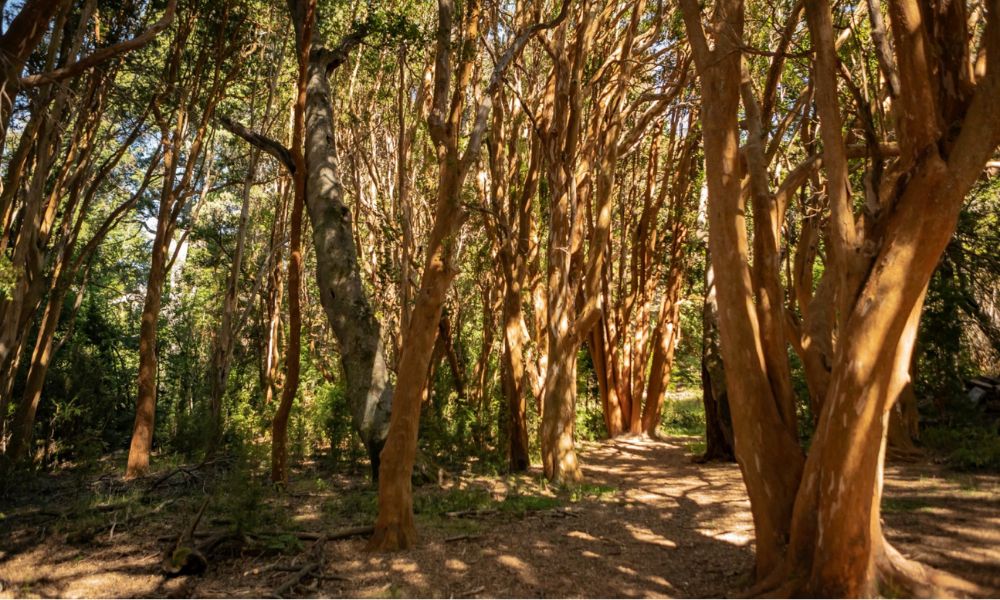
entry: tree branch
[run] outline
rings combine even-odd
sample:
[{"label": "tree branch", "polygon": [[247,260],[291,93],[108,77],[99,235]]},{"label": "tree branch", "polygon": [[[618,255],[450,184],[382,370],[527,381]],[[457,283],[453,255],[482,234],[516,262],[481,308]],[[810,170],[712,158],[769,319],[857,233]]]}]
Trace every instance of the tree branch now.
[{"label": "tree branch", "polygon": [[158,34],[171,24],[176,10],[176,0],[170,0],[162,17],[145,31],[134,38],[96,50],[91,54],[76,62],[48,72],[28,76],[20,79],[19,84],[22,89],[53,83],[76,76],[90,68],[103,63],[117,56],[139,48],[147,44]]},{"label": "tree branch", "polygon": [[241,124],[224,116],[220,116],[219,121],[227,131],[243,139],[252,145],[266,152],[278,160],[287,170],[291,174],[295,174],[295,164],[290,150],[279,142],[273,139],[258,133],[251,131]]},{"label": "tree branch", "polygon": [[321,63],[325,63],[326,69],[328,74],[343,64],[354,49],[364,41],[371,31],[370,25],[367,21],[356,24],[352,32],[344,36],[339,42],[336,47],[332,49],[328,49],[324,47],[313,47],[311,60],[317,61]]}]

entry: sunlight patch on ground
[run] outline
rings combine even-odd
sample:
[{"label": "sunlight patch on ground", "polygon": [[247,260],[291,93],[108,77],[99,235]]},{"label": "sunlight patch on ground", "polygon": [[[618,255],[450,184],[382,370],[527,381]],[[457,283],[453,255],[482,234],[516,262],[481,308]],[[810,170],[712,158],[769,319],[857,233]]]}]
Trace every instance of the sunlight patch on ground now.
[{"label": "sunlight patch on ground", "polygon": [[466,571],[470,568],[464,561],[452,558],[445,561],[445,567],[450,570],[462,572]]},{"label": "sunlight patch on ground", "polygon": [[645,543],[664,548],[673,549],[677,549],[677,544],[673,541],[665,537],[654,532],[647,527],[629,524],[625,527],[635,540]]},{"label": "sunlight patch on ground", "polygon": [[736,531],[731,531],[716,535],[712,535],[714,539],[740,546],[748,545],[752,540],[752,536],[746,532]]},{"label": "sunlight patch on ground", "polygon": [[515,556],[505,554],[500,556],[497,560],[503,566],[516,572],[524,582],[530,585],[535,586],[539,585],[536,577],[530,565]]}]

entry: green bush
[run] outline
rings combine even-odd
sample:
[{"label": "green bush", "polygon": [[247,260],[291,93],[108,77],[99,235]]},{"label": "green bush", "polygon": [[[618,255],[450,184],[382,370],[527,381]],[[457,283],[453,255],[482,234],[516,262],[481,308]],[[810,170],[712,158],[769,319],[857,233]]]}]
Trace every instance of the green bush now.
[{"label": "green bush", "polygon": [[704,434],[706,425],[704,407],[700,395],[700,390],[694,389],[678,393],[672,393],[666,400],[661,412],[661,428],[668,435],[700,436]]},{"label": "green bush", "polygon": [[921,440],[927,447],[944,456],[947,463],[955,469],[974,471],[979,470],[1000,471],[1000,434],[994,429],[989,429],[978,424],[965,424],[953,427],[941,426],[928,426],[921,433]]}]

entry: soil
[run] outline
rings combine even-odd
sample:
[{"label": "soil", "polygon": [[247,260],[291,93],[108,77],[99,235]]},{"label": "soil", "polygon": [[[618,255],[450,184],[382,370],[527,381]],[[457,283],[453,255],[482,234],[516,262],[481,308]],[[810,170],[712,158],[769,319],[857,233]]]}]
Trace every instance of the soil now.
[{"label": "soil", "polygon": [[[210,553],[205,574],[167,577],[160,570],[164,552],[173,549],[176,536],[191,524],[210,475],[178,471],[145,498],[120,509],[92,503],[90,511],[79,517],[66,511],[96,489],[118,490],[127,485],[110,475],[49,477],[32,483],[0,504],[0,597],[269,597],[300,569],[318,558],[319,568],[290,588],[286,595],[312,597],[721,597],[737,595],[747,586],[753,561],[753,531],[748,501],[736,464],[695,464],[688,449],[696,439],[676,437],[663,440],[631,439],[584,445],[581,454],[587,484],[573,493],[547,489],[537,471],[520,477],[448,476],[416,488],[421,541],[417,549],[395,554],[368,554],[364,537],[272,548],[252,546]],[[984,596],[1000,595],[1000,476],[957,474],[931,464],[900,464],[887,467],[883,518],[888,539],[905,555],[980,584]],[[283,514],[282,530],[320,533],[371,520],[372,493],[361,475],[329,474],[308,467],[299,471],[289,491],[269,494],[259,509]],[[198,530],[208,534],[232,525],[222,512],[209,510]],[[151,487],[169,469],[133,486]],[[461,500],[475,500],[471,508],[462,509]]]}]

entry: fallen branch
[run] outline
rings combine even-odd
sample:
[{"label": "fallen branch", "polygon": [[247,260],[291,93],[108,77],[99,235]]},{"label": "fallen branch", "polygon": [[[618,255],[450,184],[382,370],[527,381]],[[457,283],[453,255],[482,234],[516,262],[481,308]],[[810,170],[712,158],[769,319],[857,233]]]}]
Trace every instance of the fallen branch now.
[{"label": "fallen branch", "polygon": [[329,533],[320,533],[300,531],[272,531],[252,533],[252,535],[273,537],[284,536],[293,536],[305,541],[314,541],[322,539],[329,541],[338,540],[367,535],[374,533],[374,526],[367,525],[346,528]]},{"label": "fallen branch", "polygon": [[289,592],[305,578],[309,576],[313,571],[321,568],[323,561],[323,546],[327,540],[326,536],[322,536],[312,545],[313,560],[302,567],[286,579],[274,590],[273,595],[276,597],[280,597]]},{"label": "fallen branch", "polygon": [[494,515],[498,512],[497,510],[485,509],[482,510],[478,509],[469,509],[471,510],[454,511],[445,513],[445,516],[452,518],[481,517]]},{"label": "fallen branch", "polygon": [[282,597],[289,592],[314,570],[320,567],[319,562],[310,562],[299,569],[294,573],[283,581],[273,592],[273,596],[278,597]]},{"label": "fallen branch", "polygon": [[459,593],[456,597],[466,597],[475,595],[481,593],[485,591],[485,586],[479,586],[479,587],[468,590],[464,592]]},{"label": "fallen branch", "polygon": [[165,575],[172,576],[183,574],[201,574],[207,569],[208,563],[204,555],[199,549],[195,549],[193,541],[196,528],[200,522],[210,499],[205,497],[195,517],[187,529],[179,535],[173,551],[165,554],[162,564],[162,570]]}]

